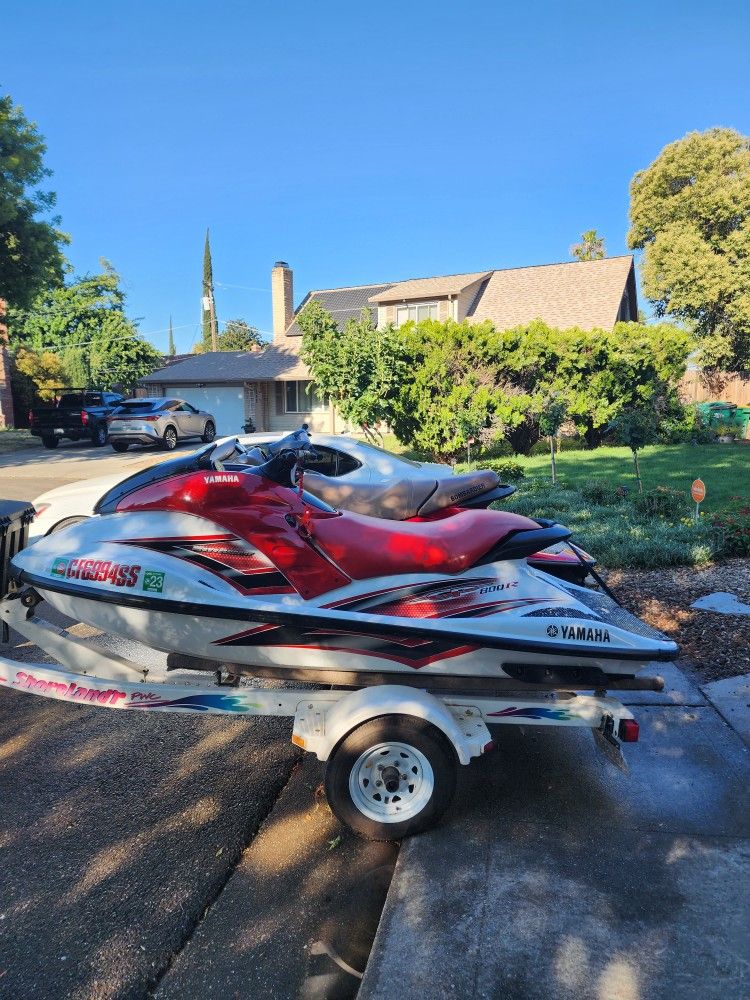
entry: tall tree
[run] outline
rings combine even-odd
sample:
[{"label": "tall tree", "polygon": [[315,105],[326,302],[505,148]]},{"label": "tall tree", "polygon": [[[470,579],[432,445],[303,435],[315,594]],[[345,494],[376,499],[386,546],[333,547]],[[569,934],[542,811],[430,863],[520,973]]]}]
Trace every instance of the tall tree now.
[{"label": "tall tree", "polygon": [[243,319],[234,319],[227,322],[223,331],[218,337],[218,350],[223,351],[249,351],[265,346],[265,342],[262,338],[257,328],[251,326]]},{"label": "tall tree", "polygon": [[169,331],[168,350],[168,354],[170,357],[174,357],[176,353],[174,338],[173,336],[172,319],[170,314],[169,323]]},{"label": "tall tree", "polygon": [[76,386],[94,385],[105,388],[117,385],[131,386],[136,380],[154,369],[161,361],[161,354],[138,334],[134,323],[126,317],[124,309],[125,299],[117,272],[106,261],[102,261],[102,273],[76,279],[61,287],[49,289],[36,298],[28,311],[10,310],[8,320],[12,348],[19,351],[24,348],[43,358],[46,351],[59,355],[66,383]]},{"label": "tall tree", "polygon": [[61,283],[64,266],[62,248],[70,239],[58,230],[59,218],[53,215],[56,197],[53,192],[41,190],[39,186],[52,174],[42,161],[47,148],[35,125],[24,116],[22,109],[14,104],[10,96],[0,97],[0,298],[15,307],[25,308],[38,293],[48,286]]},{"label": "tall tree", "polygon": [[581,242],[574,244],[570,247],[570,253],[580,261],[587,261],[603,259],[606,255],[604,238],[598,236],[596,229],[591,229],[582,233]]},{"label": "tall tree", "polygon": [[722,372],[747,373],[750,368],[750,138],[730,128],[713,128],[703,132],[693,132],[665,147],[651,166],[636,174],[631,183],[630,226],[628,241],[631,248],[644,250],[641,273],[644,291],[659,316],[671,315],[688,323],[699,337],[701,365],[710,379]]},{"label": "tall tree", "polygon": [[331,399],[344,418],[360,426],[367,427],[392,418],[392,402],[399,385],[406,376],[403,342],[395,330],[376,330],[370,310],[364,308],[359,319],[348,320],[342,332],[331,316],[314,298],[304,309],[298,320],[303,331],[302,358],[310,366],[318,391]]},{"label": "tall tree", "polygon": [[203,299],[202,312],[202,351],[210,351],[217,349],[216,341],[217,337],[212,262],[209,238],[209,231],[207,228],[204,246],[202,292]]}]

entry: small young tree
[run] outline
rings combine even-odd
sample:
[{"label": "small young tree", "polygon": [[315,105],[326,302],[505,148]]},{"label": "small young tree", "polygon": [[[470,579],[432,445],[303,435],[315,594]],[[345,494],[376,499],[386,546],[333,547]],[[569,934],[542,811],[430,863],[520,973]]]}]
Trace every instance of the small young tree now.
[{"label": "small young tree", "polygon": [[610,426],[611,435],[615,441],[629,447],[632,452],[639,493],[643,494],[643,486],[637,452],[647,445],[655,443],[658,439],[659,424],[657,408],[654,402],[645,401],[640,404],[634,404],[623,409],[614,420]]},{"label": "small young tree", "polygon": [[168,350],[168,354],[170,357],[174,357],[176,353],[174,338],[173,333],[172,321],[172,317],[170,315],[169,322],[169,333]]},{"label": "small young tree", "polygon": [[554,486],[557,482],[556,461],[554,440],[566,418],[567,410],[567,403],[554,392],[545,400],[539,418],[539,425],[541,434],[548,438],[550,446],[552,481]]}]

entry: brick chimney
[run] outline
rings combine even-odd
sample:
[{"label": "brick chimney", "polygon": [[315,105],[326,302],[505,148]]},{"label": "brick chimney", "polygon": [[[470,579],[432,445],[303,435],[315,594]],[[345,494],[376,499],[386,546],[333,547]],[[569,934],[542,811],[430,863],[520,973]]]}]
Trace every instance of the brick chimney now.
[{"label": "brick chimney", "polygon": [[276,261],[273,267],[271,276],[272,286],[272,304],[274,344],[281,345],[286,342],[285,333],[292,321],[294,313],[293,300],[293,273],[286,261]]}]

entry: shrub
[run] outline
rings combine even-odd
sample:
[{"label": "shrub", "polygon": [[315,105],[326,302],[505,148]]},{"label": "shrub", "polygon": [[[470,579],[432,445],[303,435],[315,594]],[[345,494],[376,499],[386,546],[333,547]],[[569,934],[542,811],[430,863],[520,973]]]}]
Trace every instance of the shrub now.
[{"label": "shrub", "polygon": [[702,444],[713,443],[715,436],[714,431],[710,428],[696,405],[687,405],[667,414],[661,419],[659,429],[659,440],[666,444],[678,444],[687,443]]},{"label": "shrub", "polygon": [[667,518],[673,520],[678,520],[689,513],[689,503],[685,492],[665,487],[659,487],[642,495],[636,496],[633,502],[634,509],[643,517],[655,516]]},{"label": "shrub", "polygon": [[501,481],[522,479],[526,476],[524,470],[520,463],[511,459],[484,459],[477,462],[467,463],[457,463],[455,467],[455,473],[462,473],[479,469],[488,469],[496,473],[499,477]]},{"label": "shrub", "polygon": [[750,498],[738,497],[729,511],[715,515],[712,520],[712,526],[721,534],[721,551],[724,556],[750,556]]},{"label": "shrub", "polygon": [[[602,504],[584,495],[582,490],[554,487],[548,481],[527,479],[520,484],[517,493],[503,502],[503,507],[532,518],[539,517],[555,518],[571,529],[575,541],[595,556],[604,567],[656,568],[673,565],[699,565],[710,561],[721,548],[721,528],[705,521],[697,525],[687,518],[674,522],[669,520],[669,514],[656,518],[651,510],[645,516],[635,503],[623,503],[610,485],[604,492],[597,485],[590,492],[606,501]],[[665,507],[673,502],[671,497],[663,502]]]},{"label": "shrub", "polygon": [[583,497],[590,502],[605,505],[616,502],[620,499],[617,494],[615,488],[606,480],[597,478],[593,478],[586,481],[580,488],[580,492]]}]

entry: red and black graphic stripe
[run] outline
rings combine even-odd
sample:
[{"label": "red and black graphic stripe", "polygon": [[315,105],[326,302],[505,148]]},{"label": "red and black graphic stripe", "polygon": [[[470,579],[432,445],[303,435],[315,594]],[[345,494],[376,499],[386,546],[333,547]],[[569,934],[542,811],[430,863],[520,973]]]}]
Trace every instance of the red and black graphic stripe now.
[{"label": "red and black graphic stripe", "polygon": [[432,663],[475,651],[480,646],[456,643],[455,639],[438,637],[426,638],[391,636],[385,637],[382,632],[330,628],[316,629],[304,629],[287,626],[261,626],[218,640],[213,644],[222,647],[253,646],[318,651],[342,652],[392,661],[417,669]]},{"label": "red and black graphic stripe", "polygon": [[[259,625],[215,642],[219,646],[248,646],[303,649],[322,649],[387,659],[418,669],[428,664],[477,650],[481,645],[457,643],[455,638],[438,635],[400,636],[379,626],[367,628],[367,624],[348,628],[332,622],[324,627],[302,628],[286,625],[273,626]],[[328,606],[338,611],[363,612],[390,617],[404,617],[422,619],[483,617],[541,603],[541,599],[525,598],[497,598],[496,593],[505,591],[506,585],[497,583],[496,578],[483,578],[460,584],[442,581],[381,591]]]},{"label": "red and black graphic stripe", "polygon": [[196,565],[223,579],[244,595],[256,595],[295,592],[285,577],[268,558],[248,543],[232,534],[221,535],[166,538],[128,539],[119,540],[120,544],[132,545],[178,558]]}]

